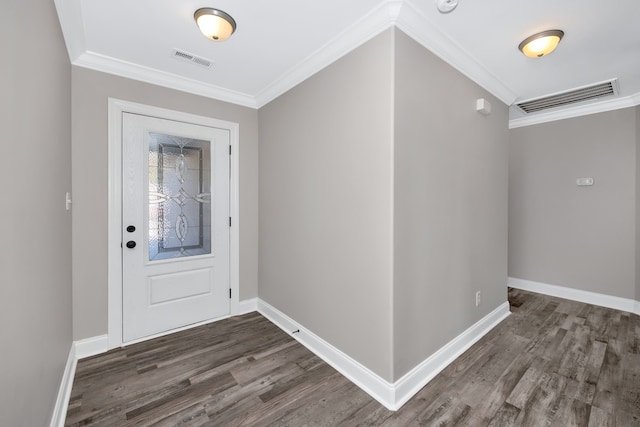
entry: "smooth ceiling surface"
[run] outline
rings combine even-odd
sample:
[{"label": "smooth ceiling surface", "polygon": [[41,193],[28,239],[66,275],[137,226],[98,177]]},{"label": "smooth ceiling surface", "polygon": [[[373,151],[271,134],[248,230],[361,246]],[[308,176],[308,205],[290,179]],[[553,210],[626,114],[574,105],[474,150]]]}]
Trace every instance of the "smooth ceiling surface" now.
[{"label": "smooth ceiling surface", "polygon": [[[71,60],[74,64],[257,108],[274,98],[393,24],[508,104],[559,92],[611,79],[617,79],[618,92],[615,98],[593,102],[581,110],[573,106],[551,113],[573,115],[600,109],[604,110],[640,104],[640,92],[640,0],[609,2],[590,0],[460,0],[457,9],[447,14],[438,13],[435,0],[272,0],[268,2],[251,0],[190,0],[174,1],[140,0],[55,0]],[[193,20],[193,12],[200,7],[216,7],[232,15],[239,25],[236,33],[226,42],[212,42],[201,35]],[[538,59],[527,58],[516,49],[521,40],[536,32],[557,27],[566,33],[556,52]],[[172,58],[172,51],[176,48],[212,61],[214,65],[209,69]],[[511,122],[529,119],[515,107],[511,107]]]}]

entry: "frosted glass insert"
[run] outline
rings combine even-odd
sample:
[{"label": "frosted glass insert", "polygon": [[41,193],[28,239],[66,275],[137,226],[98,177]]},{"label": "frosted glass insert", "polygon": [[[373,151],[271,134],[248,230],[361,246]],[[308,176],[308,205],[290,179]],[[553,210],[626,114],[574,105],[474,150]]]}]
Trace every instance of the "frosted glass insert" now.
[{"label": "frosted glass insert", "polygon": [[149,225],[149,261],[211,254],[211,201],[210,176],[211,154],[209,141],[186,138],[163,134],[149,133]]}]

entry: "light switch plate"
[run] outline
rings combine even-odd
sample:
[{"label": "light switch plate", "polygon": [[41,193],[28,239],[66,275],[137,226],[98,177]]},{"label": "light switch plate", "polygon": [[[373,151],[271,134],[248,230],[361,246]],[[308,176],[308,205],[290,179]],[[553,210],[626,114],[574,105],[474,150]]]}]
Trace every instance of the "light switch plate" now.
[{"label": "light switch plate", "polygon": [[594,183],[594,179],[592,178],[579,178],[576,180],[576,184],[579,186],[592,186]]}]

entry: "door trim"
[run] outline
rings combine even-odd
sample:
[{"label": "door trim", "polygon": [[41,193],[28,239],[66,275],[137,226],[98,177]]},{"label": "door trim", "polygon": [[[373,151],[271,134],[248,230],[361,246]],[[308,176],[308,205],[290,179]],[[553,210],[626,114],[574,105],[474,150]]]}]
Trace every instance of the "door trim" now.
[{"label": "door trim", "polygon": [[[111,98],[108,98],[108,271],[108,350],[123,345],[122,324],[122,239],[122,116],[124,112],[225,129],[230,132],[231,155],[230,190],[230,214],[233,219],[230,231],[230,267],[229,276],[232,295],[229,317],[240,313],[239,295],[239,231],[240,227],[239,212],[239,124],[207,117]],[[172,330],[165,333],[175,332]]]}]

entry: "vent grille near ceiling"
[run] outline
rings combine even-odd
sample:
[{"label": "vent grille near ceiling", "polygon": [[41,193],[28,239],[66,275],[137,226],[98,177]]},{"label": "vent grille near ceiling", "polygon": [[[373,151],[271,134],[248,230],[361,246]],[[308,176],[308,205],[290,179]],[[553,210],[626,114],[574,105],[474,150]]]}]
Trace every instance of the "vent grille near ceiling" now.
[{"label": "vent grille near ceiling", "polygon": [[615,95],[614,80],[609,81],[550,96],[545,97],[522,102],[516,104],[520,109],[526,113],[531,113],[575,103],[609,96]]},{"label": "vent grille near ceiling", "polygon": [[174,58],[189,62],[207,68],[211,68],[213,61],[197,56],[182,50],[174,49],[172,55]]}]

